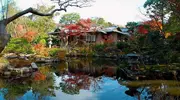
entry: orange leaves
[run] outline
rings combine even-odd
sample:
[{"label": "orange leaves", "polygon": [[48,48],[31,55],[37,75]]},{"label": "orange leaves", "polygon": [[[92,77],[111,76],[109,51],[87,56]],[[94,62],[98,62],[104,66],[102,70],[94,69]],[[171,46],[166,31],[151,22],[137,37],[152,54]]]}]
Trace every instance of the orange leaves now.
[{"label": "orange leaves", "polygon": [[18,31],[22,31],[24,28],[24,26],[20,24],[18,26],[17,24],[16,30]]},{"label": "orange leaves", "polygon": [[34,40],[36,33],[37,32],[29,31],[25,33],[23,37],[24,38],[29,42],[32,42]]},{"label": "orange leaves", "polygon": [[139,25],[138,28],[138,33],[143,34],[148,34],[149,31],[157,31],[157,30],[161,31],[162,29],[162,23],[158,21],[152,20],[148,20],[150,21],[146,21],[141,24],[143,25]]},{"label": "orange leaves", "polygon": [[42,81],[46,79],[46,76],[40,72],[35,72],[34,75],[34,77],[33,77],[35,81]]},{"label": "orange leaves", "polygon": [[17,25],[15,29],[16,31],[15,37],[19,38],[23,38],[27,40],[28,42],[32,42],[36,36],[37,34],[37,33],[34,29],[28,28],[23,25],[19,24],[20,25]]},{"label": "orange leaves", "polygon": [[34,49],[38,51],[39,50],[43,49],[44,48],[43,44],[42,44],[38,43],[40,44],[35,44],[34,47]]},{"label": "orange leaves", "polygon": [[148,25],[150,28],[150,30],[161,30],[162,28],[162,23],[158,21],[152,20],[148,21],[143,22],[144,25]]},{"label": "orange leaves", "polygon": [[48,56],[49,55],[47,50],[43,44],[39,43],[34,45],[34,50],[35,50],[37,54],[44,56]]},{"label": "orange leaves", "polygon": [[25,25],[17,24],[19,25],[15,26],[14,34],[13,35],[12,33],[13,37],[20,38],[23,36],[26,31],[25,27],[23,26]]}]

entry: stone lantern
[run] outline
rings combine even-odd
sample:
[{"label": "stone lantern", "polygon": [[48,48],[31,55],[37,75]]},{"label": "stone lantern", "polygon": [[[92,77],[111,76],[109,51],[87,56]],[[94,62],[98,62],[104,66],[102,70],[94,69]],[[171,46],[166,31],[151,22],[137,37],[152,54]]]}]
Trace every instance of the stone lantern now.
[{"label": "stone lantern", "polygon": [[49,40],[48,44],[50,49],[52,46],[52,38],[50,34],[48,41]]}]

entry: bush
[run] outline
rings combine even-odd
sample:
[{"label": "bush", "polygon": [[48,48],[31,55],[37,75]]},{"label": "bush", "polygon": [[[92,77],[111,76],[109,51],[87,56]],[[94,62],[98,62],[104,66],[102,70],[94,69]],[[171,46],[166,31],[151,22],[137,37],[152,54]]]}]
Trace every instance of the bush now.
[{"label": "bush", "polygon": [[44,45],[44,44],[39,43],[34,45],[34,49],[36,53],[36,55],[42,56],[45,57],[49,56],[48,50]]},{"label": "bush", "polygon": [[12,38],[6,47],[4,51],[6,53],[20,53],[29,54],[33,53],[32,45],[25,39],[23,38]]},{"label": "bush", "polygon": [[42,39],[38,42],[44,45],[45,47],[47,43],[45,39]]},{"label": "bush", "polygon": [[126,42],[119,42],[116,44],[117,48],[122,50],[126,48],[129,48],[129,44]]},{"label": "bush", "polygon": [[107,45],[101,44],[97,44],[93,46],[93,50],[99,52],[105,51],[104,50],[106,46]]}]

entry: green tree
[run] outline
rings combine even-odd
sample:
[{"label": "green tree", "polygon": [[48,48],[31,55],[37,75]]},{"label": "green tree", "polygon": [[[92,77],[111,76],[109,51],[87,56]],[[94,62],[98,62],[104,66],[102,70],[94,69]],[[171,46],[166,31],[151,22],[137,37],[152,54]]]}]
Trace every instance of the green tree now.
[{"label": "green tree", "polygon": [[[33,14],[29,16],[24,16],[20,19],[17,19],[12,22],[13,23],[8,24],[7,29],[8,33],[11,33],[11,36],[14,37],[21,37],[26,33],[30,31],[33,31],[37,33],[35,36],[35,38],[33,42],[34,43],[38,43],[39,41],[47,39],[48,37],[47,33],[54,30],[55,24],[52,18],[52,16],[45,17],[41,17]],[[11,15],[18,12],[18,8],[15,5],[15,3],[11,3],[9,6],[9,9],[11,13],[8,14]],[[43,12],[47,12],[51,11],[54,7],[54,6],[51,7],[39,6],[38,5],[37,10]],[[20,28],[22,29],[19,29]]]},{"label": "green tree", "polygon": [[177,26],[180,26],[180,20],[177,16],[173,15],[171,15],[168,21],[165,26],[167,31],[167,32],[174,33],[180,32],[180,27]]},{"label": "green tree", "polygon": [[[56,25],[53,20],[52,17],[53,16],[42,17],[38,16],[33,14],[34,15],[29,16],[29,18],[26,22],[25,20],[26,24],[25,24],[28,28],[36,30],[37,33],[34,41],[32,42],[36,43],[40,42],[40,41],[48,38],[48,37],[47,33],[53,31]],[[43,6],[38,6],[37,10],[43,12],[48,12],[52,10],[53,8],[54,10],[54,6],[49,7]]]},{"label": "green tree", "polygon": [[106,22],[104,18],[94,17],[95,18],[91,18],[92,22],[96,24],[97,26],[104,27],[108,27],[113,26],[113,24],[109,22]]},{"label": "green tree", "polygon": [[127,22],[126,27],[127,28],[132,31],[134,31],[135,27],[139,24],[136,22]]},{"label": "green tree", "polygon": [[80,19],[80,15],[77,13],[67,13],[69,14],[64,14],[61,18],[59,22],[60,24],[67,25],[77,23]]},{"label": "green tree", "polygon": [[26,54],[27,53],[28,54],[33,53],[33,49],[31,44],[25,39],[21,38],[12,38],[8,44],[9,45],[5,48],[4,52],[8,52],[9,54],[9,52],[14,53],[22,53]]}]

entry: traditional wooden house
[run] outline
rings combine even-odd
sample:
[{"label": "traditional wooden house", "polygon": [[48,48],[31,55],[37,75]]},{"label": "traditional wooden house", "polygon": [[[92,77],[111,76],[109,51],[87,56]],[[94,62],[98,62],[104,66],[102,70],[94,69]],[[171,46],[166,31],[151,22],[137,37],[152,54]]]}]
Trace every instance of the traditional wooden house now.
[{"label": "traditional wooden house", "polygon": [[128,29],[126,28],[121,28],[116,26],[112,26],[112,27],[105,28],[96,30],[95,31],[91,30],[87,32],[83,32],[83,34],[81,35],[68,35],[67,37],[67,34],[60,31],[62,30],[59,29],[57,29],[53,32],[47,34],[51,35],[54,35],[67,40],[69,44],[75,41],[83,41],[83,43],[101,44],[108,43],[116,43],[120,41],[125,41],[129,38],[130,34],[128,33]]},{"label": "traditional wooden house", "polygon": [[129,31],[125,28],[121,28],[116,26],[111,27],[105,28],[96,32],[96,39],[95,43],[107,43],[105,42],[112,43],[116,43],[120,41],[124,41],[127,40],[130,35],[128,32]]}]

